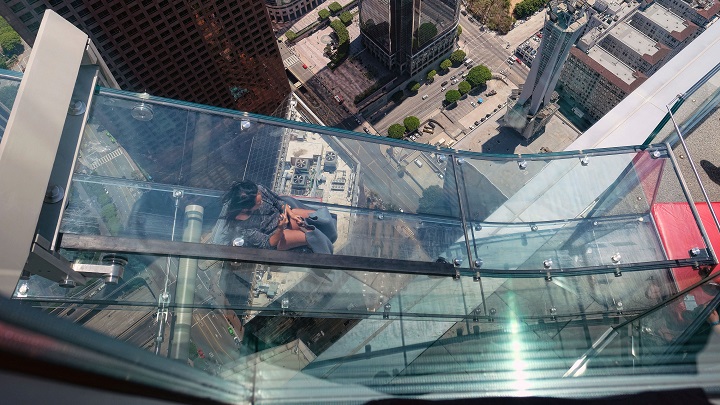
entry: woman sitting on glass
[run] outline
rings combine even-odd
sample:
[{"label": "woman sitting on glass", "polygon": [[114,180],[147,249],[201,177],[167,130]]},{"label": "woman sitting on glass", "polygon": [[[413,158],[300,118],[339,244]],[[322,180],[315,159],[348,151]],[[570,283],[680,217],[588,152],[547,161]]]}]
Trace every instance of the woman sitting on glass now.
[{"label": "woman sitting on glass", "polygon": [[263,187],[249,181],[235,182],[223,198],[226,224],[225,229],[225,239],[236,245],[256,248],[300,251],[332,254],[332,244],[337,238],[335,219],[325,207],[315,211],[303,208],[299,202],[289,197],[281,197]]}]

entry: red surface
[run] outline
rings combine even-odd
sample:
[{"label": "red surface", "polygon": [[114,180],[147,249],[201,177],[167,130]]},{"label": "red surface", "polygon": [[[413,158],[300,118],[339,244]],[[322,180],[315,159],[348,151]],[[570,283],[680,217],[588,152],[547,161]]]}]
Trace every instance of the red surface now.
[{"label": "red surface", "polygon": [[[693,247],[703,248],[705,244],[699,231],[695,225],[695,221],[688,203],[654,203],[651,211],[663,244],[669,259],[689,258],[689,250]],[[713,247],[717,251],[720,247],[720,235],[714,223],[707,205],[699,202],[696,206]],[[700,280],[699,272],[689,267],[672,269],[678,288],[683,289]],[[693,294],[697,303],[702,305],[709,301],[712,297],[698,288]],[[720,212],[720,202],[712,202],[715,213]]]}]

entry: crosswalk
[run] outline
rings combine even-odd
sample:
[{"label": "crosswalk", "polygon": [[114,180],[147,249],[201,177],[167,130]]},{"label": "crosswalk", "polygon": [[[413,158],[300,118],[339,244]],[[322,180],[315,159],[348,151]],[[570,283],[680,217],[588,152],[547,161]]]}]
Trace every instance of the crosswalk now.
[{"label": "crosswalk", "polygon": [[115,150],[98,159],[91,163],[90,167],[92,171],[96,169],[100,166],[122,155],[122,150],[119,148]]},{"label": "crosswalk", "polygon": [[293,65],[300,62],[299,58],[295,55],[294,54],[290,56],[289,56],[283,60],[284,65],[287,69],[288,68]]}]

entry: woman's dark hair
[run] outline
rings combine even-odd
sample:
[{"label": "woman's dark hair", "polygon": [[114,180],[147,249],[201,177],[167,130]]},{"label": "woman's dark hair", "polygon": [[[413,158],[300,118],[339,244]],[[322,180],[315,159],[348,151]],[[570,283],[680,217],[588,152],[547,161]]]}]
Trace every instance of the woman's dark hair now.
[{"label": "woman's dark hair", "polygon": [[232,184],[230,189],[225,194],[222,199],[223,203],[227,205],[226,218],[228,220],[232,220],[243,210],[249,209],[255,206],[258,192],[258,186],[254,183],[250,181],[240,181]]}]

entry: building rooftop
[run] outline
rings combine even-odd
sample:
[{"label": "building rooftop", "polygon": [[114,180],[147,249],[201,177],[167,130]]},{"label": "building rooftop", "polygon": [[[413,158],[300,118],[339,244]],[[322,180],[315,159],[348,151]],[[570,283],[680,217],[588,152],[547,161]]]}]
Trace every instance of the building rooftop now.
[{"label": "building rooftop", "polygon": [[626,22],[622,22],[610,30],[608,37],[614,37],[636,53],[640,57],[652,65],[656,64],[664,59],[670,51],[668,47],[650,38],[631,26]]},{"label": "building rooftop", "polygon": [[619,81],[623,84],[618,87],[624,88],[628,88],[640,77],[637,72],[603,49],[599,47],[593,47],[586,53],[573,49],[571,53],[586,61],[589,60],[589,65],[594,69],[599,72],[605,77],[612,81]]},{"label": "building rooftop", "polygon": [[641,12],[641,13],[653,22],[664,29],[669,32],[681,32],[687,28],[688,22],[669,10],[656,3],[654,3]]}]

